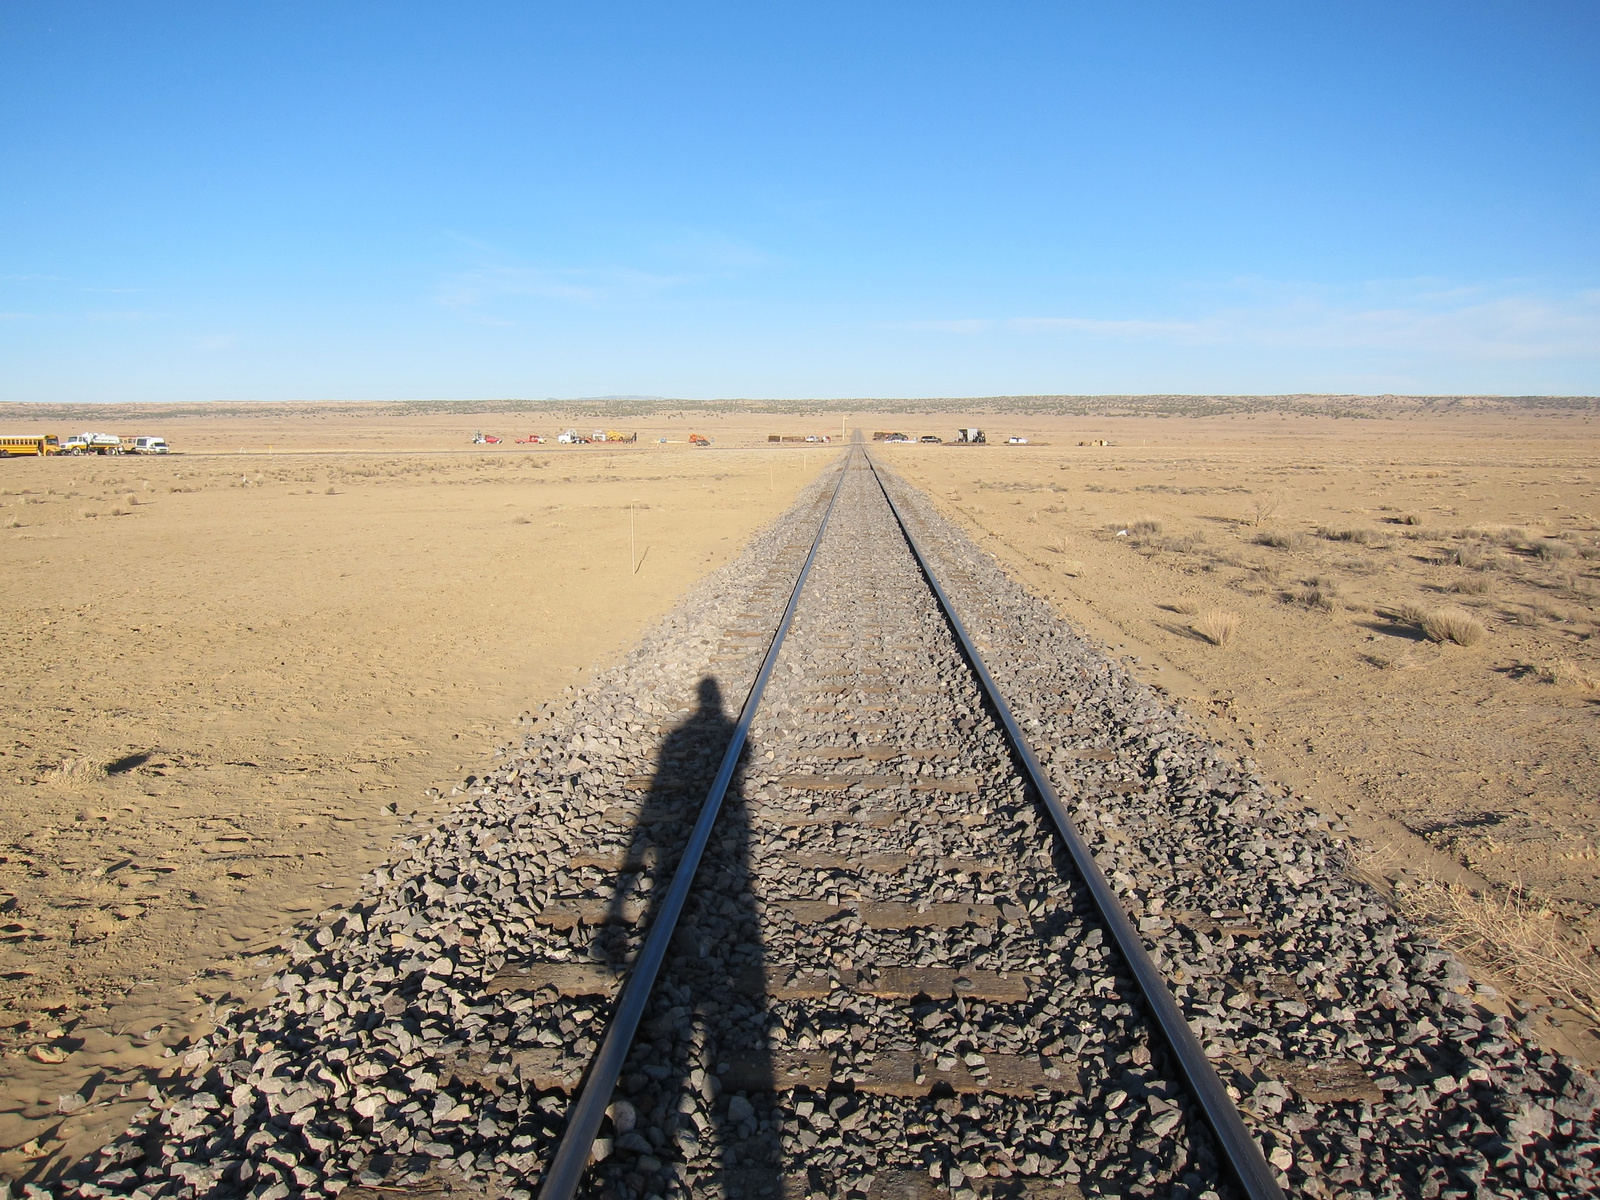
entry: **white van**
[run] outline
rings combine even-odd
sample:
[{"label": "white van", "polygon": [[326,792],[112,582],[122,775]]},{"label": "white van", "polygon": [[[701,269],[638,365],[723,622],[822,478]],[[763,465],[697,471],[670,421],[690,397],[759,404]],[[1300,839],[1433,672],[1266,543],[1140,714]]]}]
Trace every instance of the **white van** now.
[{"label": "white van", "polygon": [[170,452],[170,448],[162,437],[135,437],[132,444],[131,452],[137,454],[166,454]]}]

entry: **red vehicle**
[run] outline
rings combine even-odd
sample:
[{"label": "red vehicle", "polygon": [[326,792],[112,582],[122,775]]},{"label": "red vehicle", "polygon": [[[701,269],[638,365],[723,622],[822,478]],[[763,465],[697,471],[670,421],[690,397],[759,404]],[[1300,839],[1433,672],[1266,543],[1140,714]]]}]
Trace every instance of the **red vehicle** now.
[{"label": "red vehicle", "polygon": [[535,434],[530,434],[528,437],[515,439],[515,444],[543,444],[545,440],[542,436]]},{"label": "red vehicle", "polygon": [[481,430],[474,433],[473,444],[500,444],[501,439],[493,435],[485,434]]}]

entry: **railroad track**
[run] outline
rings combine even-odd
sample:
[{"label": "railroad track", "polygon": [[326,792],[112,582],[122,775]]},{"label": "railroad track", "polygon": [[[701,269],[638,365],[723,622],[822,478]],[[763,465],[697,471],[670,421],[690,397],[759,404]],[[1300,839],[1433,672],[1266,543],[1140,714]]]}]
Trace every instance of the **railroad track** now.
[{"label": "railroad track", "polygon": [[[575,1196],[608,1109],[613,1123],[652,1063],[635,1033],[653,995],[667,1027],[675,1010],[721,1016],[720,994],[738,1026],[782,1033],[730,1042],[702,1033],[692,1065],[667,1061],[666,1097],[687,1097],[692,1134],[680,1142],[688,1191],[697,1195],[726,1177],[741,1194],[808,1194],[837,1182],[841,1164],[878,1184],[879,1155],[868,1150],[846,1165],[817,1135],[817,1105],[827,1105],[833,1128],[932,1134],[943,1116],[990,1130],[1047,1125],[1057,1102],[1084,1091],[1079,1044],[1068,1049],[1040,1017],[1092,993],[1091,967],[1051,971],[1049,942],[1059,936],[1081,943],[1092,929],[1134,969],[1140,1006],[1161,1038],[1118,1039],[1096,1051],[1167,1065],[1166,1080],[1143,1079],[1171,1153],[1143,1168],[1148,1182],[1214,1174],[1212,1145],[1193,1146],[1182,1094],[1198,1101],[1232,1176],[1252,1198],[1283,1194],[1027,743],[947,597],[864,452],[852,450],[728,744],[701,812],[640,947],[621,951],[633,967],[540,1194],[546,1200]],[[990,1177],[990,1163],[951,1164],[932,1146],[920,1164],[891,1164],[878,1191],[909,1197]],[[702,1128],[691,1084],[694,1070],[746,1099],[737,1114]],[[741,794],[724,799],[777,664],[792,667],[772,690],[757,762],[743,771]],[[711,954],[696,925],[679,926],[691,889],[698,914],[740,931],[732,955]],[[1039,1155],[1007,1194],[1066,1196],[1077,1182],[1038,1171]],[[1048,851],[1052,828],[1070,850],[1078,879],[1068,884]],[[658,974],[675,936],[703,961],[680,955],[657,995]],[[709,883],[695,886],[713,830],[720,838],[706,865]],[[654,1147],[635,1132],[634,1149],[655,1163]],[[618,1100],[616,1088],[631,1055],[635,1069]],[[812,1106],[805,1137],[800,1131],[799,1105]],[[807,581],[820,554],[823,567],[808,594]],[[715,1133],[710,1156],[700,1132]]]},{"label": "railroad track", "polygon": [[858,448],[619,667],[539,721],[451,819],[374,877],[369,899],[294,940],[273,1004],[231,1017],[183,1059],[192,1074],[63,1189],[82,1196],[251,1194],[257,1200],[370,1191],[617,1200],[983,1197],[1322,1195],[1470,1195],[1501,1181],[1516,1194],[1586,1195],[1597,1178],[1594,1083],[1480,1007],[1458,964],[1404,927],[1370,892],[1342,877],[1336,842],[1289,826],[1263,781],[1194,734],[1172,710],[1060,625]]}]

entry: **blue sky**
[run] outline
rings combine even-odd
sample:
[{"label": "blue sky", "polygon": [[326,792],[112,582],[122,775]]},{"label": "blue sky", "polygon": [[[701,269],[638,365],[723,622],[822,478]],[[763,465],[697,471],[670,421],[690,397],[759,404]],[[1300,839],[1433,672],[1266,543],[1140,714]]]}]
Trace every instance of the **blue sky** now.
[{"label": "blue sky", "polygon": [[560,396],[636,393],[689,397],[934,396],[1056,392],[1600,392],[1600,8],[1592,3],[679,4],[62,2],[3,0],[0,25],[0,400],[132,400]]}]

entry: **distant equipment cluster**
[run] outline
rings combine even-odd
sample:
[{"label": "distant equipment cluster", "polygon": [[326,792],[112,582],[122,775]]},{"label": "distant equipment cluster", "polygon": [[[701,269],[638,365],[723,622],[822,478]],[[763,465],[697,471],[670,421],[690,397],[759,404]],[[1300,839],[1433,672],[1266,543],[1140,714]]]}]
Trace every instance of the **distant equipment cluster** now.
[{"label": "distant equipment cluster", "polygon": [[[875,431],[872,436],[872,442],[891,444],[916,442],[920,444],[944,444],[944,438],[931,434],[916,436],[900,432],[886,431]],[[986,444],[987,440],[984,430],[973,427],[959,428],[949,444],[961,445]],[[1027,444],[1027,439],[1022,437],[1010,437],[1007,441],[1011,444]]]},{"label": "distant equipment cluster", "polygon": [[0,455],[7,458],[76,455],[168,454],[171,450],[165,439],[159,436],[140,436],[125,438],[115,434],[87,431],[64,439],[55,434],[0,435]]}]

